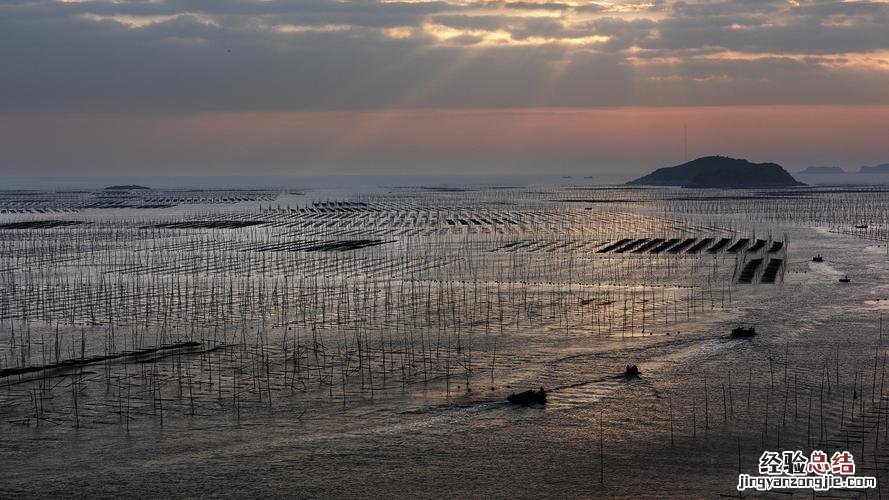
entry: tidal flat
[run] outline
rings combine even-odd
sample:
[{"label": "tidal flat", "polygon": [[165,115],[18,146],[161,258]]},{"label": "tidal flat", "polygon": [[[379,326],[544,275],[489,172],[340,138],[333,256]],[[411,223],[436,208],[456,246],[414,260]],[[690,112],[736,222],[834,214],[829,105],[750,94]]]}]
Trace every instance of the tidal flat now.
[{"label": "tidal flat", "polygon": [[[889,479],[889,405],[883,312],[889,309],[889,193],[885,187],[822,186],[775,190],[708,190],[591,185],[572,180],[551,184],[384,185],[365,188],[272,188],[1,191],[0,204],[0,497],[68,496],[402,497],[698,497],[737,496],[738,473],[755,474],[762,450],[851,450],[860,474]],[[509,394],[544,387],[546,405],[510,405]],[[732,337],[738,326],[756,328],[752,337]],[[638,365],[640,377],[623,377],[626,365]],[[831,491],[832,496],[864,497],[861,491]]]}]

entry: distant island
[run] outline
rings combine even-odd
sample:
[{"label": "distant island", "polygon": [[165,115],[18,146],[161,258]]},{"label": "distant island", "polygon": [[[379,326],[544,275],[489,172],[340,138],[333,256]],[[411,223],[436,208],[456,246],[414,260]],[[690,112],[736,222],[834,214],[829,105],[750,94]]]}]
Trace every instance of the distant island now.
[{"label": "distant island", "polygon": [[772,163],[753,163],[743,159],[736,159],[719,156],[709,156],[699,158],[677,166],[661,168],[647,175],[626,183],[632,185],[675,186],[691,188],[767,188],[801,186],[806,185],[794,179],[782,166]]},{"label": "distant island", "polygon": [[846,174],[845,170],[838,166],[810,166],[805,169],[799,172],[799,174]]},{"label": "distant island", "polygon": [[104,190],[149,190],[150,188],[144,186],[136,185],[115,185],[109,186],[104,188]]},{"label": "distant island", "polygon": [[858,172],[860,174],[885,174],[889,173],[889,163],[879,164],[881,165],[869,166],[862,166]]}]

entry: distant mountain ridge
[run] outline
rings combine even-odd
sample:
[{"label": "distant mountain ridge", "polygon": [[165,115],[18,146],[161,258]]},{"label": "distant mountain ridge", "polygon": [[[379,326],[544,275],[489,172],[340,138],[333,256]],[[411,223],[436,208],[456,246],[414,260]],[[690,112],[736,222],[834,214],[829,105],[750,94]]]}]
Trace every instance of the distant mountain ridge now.
[{"label": "distant mountain ridge", "polygon": [[705,156],[677,166],[660,168],[649,174],[627,183],[633,185],[674,186],[692,188],[760,188],[805,186],[794,178],[780,165],[773,163],[753,163],[746,160],[719,156]]},{"label": "distant mountain ridge", "polygon": [[838,166],[810,166],[805,169],[797,173],[800,174],[844,174],[847,172]]},{"label": "distant mountain ridge", "polygon": [[860,174],[884,174],[889,173],[889,163],[885,163],[880,165],[870,166],[861,166],[858,172]]}]

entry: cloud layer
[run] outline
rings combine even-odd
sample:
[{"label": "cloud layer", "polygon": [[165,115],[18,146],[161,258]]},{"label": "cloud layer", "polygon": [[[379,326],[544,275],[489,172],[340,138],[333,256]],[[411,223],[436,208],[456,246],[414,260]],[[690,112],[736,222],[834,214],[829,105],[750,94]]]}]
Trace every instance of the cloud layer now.
[{"label": "cloud layer", "polygon": [[68,112],[183,113],[204,111],[333,110],[412,108],[477,108],[805,104],[889,104],[889,1],[803,1],[742,0],[694,2],[675,1],[418,0],[404,1],[366,0],[7,0],[0,3],[0,112],[16,114]]}]

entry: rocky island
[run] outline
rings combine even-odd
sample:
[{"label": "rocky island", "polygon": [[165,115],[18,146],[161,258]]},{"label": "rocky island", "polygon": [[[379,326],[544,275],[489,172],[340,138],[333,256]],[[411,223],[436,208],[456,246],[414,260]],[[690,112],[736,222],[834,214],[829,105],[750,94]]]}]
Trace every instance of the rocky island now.
[{"label": "rocky island", "polygon": [[806,185],[794,179],[782,166],[772,163],[753,163],[743,159],[737,159],[719,156],[709,156],[699,158],[677,166],[661,168],[647,175],[626,183],[632,185],[675,186],[691,188],[771,188],[801,186]]}]

